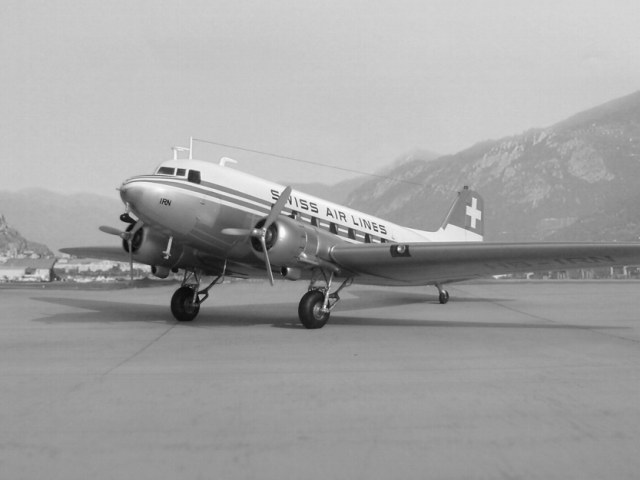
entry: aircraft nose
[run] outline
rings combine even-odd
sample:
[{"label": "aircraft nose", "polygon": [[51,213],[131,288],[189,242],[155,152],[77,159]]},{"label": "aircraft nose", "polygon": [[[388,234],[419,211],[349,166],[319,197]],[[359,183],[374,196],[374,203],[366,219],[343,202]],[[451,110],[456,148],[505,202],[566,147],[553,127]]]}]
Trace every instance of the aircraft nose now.
[{"label": "aircraft nose", "polygon": [[129,182],[124,182],[119,189],[121,198],[124,203],[128,204],[133,207],[140,204],[143,194],[143,188],[139,185],[133,184]]}]

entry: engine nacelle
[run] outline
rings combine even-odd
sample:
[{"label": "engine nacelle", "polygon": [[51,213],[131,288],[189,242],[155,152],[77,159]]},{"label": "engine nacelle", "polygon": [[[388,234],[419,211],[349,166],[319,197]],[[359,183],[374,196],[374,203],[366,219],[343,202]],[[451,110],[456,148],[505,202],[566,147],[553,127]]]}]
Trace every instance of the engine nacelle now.
[{"label": "engine nacelle", "polygon": [[302,272],[301,268],[297,267],[281,267],[281,268],[280,272],[282,277],[288,280],[293,280],[291,281],[299,280],[302,276]]},{"label": "engine nacelle", "polygon": [[171,272],[171,269],[167,267],[155,266],[155,265],[150,268],[152,269],[151,270],[152,274],[158,278],[165,279],[168,277]]},{"label": "engine nacelle", "polygon": [[[336,236],[312,226],[281,215],[269,228],[265,239],[270,264],[274,266],[280,267],[285,277],[293,278],[300,275],[299,269],[306,269],[316,266],[321,266],[338,271],[336,267],[330,261],[330,249],[339,241]],[[258,239],[252,238],[251,244],[255,254],[260,258],[264,260],[262,245]],[[256,228],[261,228],[264,223],[264,219],[257,223]]]},{"label": "engine nacelle", "polygon": [[[182,247],[173,242],[169,258],[165,258],[165,253],[169,238],[157,231],[143,225],[134,235],[131,243],[133,252],[133,259],[137,262],[154,266],[158,271],[169,270],[177,264],[183,252]],[[129,243],[123,239],[123,247],[126,252],[129,252]],[[127,229],[128,232],[134,227],[133,223]]]}]

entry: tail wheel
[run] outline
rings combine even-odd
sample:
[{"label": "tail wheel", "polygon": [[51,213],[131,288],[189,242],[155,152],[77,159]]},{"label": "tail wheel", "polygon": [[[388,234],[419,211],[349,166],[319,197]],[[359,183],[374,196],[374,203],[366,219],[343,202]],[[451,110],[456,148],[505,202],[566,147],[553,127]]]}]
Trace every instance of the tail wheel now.
[{"label": "tail wheel", "polygon": [[176,290],[171,300],[171,310],[175,318],[179,321],[191,321],[199,314],[200,304],[196,301],[194,303],[194,290],[186,285]]},{"label": "tail wheel", "polygon": [[439,302],[442,304],[446,304],[449,300],[449,294],[447,290],[443,290],[439,292]]},{"label": "tail wheel", "polygon": [[324,300],[324,294],[318,290],[311,290],[303,296],[299,304],[298,312],[300,320],[304,327],[308,329],[315,329],[322,328],[328,320],[330,316],[330,311],[322,311]]}]

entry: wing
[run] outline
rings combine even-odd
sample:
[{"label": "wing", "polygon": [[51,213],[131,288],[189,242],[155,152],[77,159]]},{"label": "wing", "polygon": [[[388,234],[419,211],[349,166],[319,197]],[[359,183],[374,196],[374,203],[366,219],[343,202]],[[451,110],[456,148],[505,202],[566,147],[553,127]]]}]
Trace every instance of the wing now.
[{"label": "wing", "polygon": [[640,264],[640,244],[596,243],[426,243],[357,245],[337,245],[331,251],[332,260],[344,269],[354,274],[361,283],[397,285],[423,285],[456,281],[499,274],[525,272]]},{"label": "wing", "polygon": [[60,252],[82,258],[89,258],[109,260],[121,262],[129,262],[129,255],[121,246],[115,247],[82,247],[64,248],[60,249]]},{"label": "wing", "polygon": [[[197,268],[204,273],[208,275],[217,275],[224,270],[227,277],[246,278],[253,277],[264,278],[264,269],[248,264],[230,261],[225,262],[225,260],[214,256],[209,256],[201,254],[190,258],[194,264],[178,264],[176,268]],[[108,260],[128,263],[130,261],[129,254],[121,247],[102,247],[97,246],[93,247],[78,247],[60,248],[60,252],[81,258],[87,258]],[[140,263],[135,257],[134,255],[134,263]]]}]

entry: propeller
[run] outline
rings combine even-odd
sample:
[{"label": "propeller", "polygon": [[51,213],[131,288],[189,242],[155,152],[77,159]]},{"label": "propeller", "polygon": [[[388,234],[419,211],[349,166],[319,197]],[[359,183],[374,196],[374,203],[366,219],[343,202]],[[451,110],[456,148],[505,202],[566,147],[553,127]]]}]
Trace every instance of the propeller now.
[{"label": "propeller", "polygon": [[124,239],[125,239],[125,237],[128,232],[122,231],[114,227],[106,226],[100,226],[99,229],[101,231],[108,234],[119,236]]},{"label": "propeller", "polygon": [[274,280],[268,255],[267,242],[267,236],[270,228],[281,213],[289,199],[292,190],[292,186],[287,186],[282,192],[274,205],[273,205],[269,214],[264,220],[258,223],[256,227],[250,230],[237,228],[226,228],[221,231],[224,234],[232,236],[248,236],[259,241],[265,258],[265,265],[268,277],[272,286],[274,285]]},{"label": "propeller", "polygon": [[136,222],[131,224],[130,229],[123,231],[113,227],[107,226],[100,226],[99,230],[105,233],[113,235],[118,236],[127,242],[127,249],[129,253],[129,262],[130,276],[130,280],[132,283],[134,279],[133,268],[133,239],[138,231],[143,227],[143,223],[140,219]]}]

